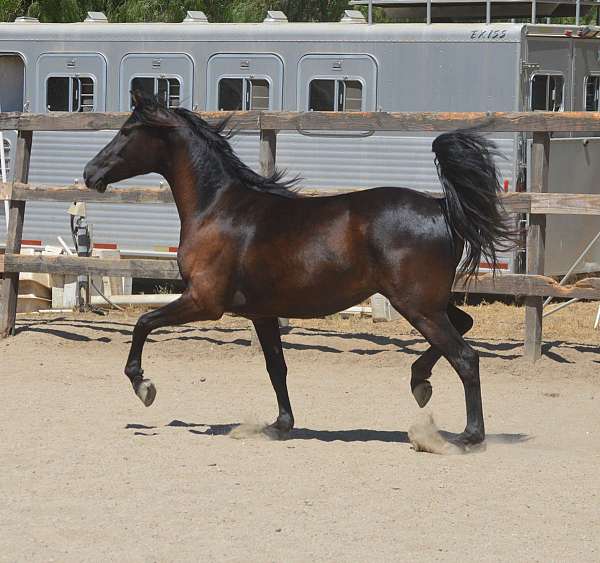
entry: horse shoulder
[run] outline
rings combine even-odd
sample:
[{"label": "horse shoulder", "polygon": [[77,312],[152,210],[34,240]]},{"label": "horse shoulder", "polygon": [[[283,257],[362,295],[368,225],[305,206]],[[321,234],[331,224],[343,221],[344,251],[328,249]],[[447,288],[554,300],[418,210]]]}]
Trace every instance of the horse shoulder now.
[{"label": "horse shoulder", "polygon": [[185,279],[194,276],[198,271],[203,272],[205,276],[212,276],[234,261],[236,236],[214,220],[200,225],[184,234],[180,243],[177,257],[182,276]]}]

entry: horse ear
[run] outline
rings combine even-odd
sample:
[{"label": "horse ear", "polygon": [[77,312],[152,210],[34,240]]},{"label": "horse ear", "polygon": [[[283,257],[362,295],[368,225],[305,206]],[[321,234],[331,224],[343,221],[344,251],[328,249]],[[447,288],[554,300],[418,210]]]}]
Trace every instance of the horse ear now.
[{"label": "horse ear", "polygon": [[167,108],[165,103],[160,101],[155,96],[150,96],[139,90],[134,90],[129,93],[131,93],[134,111],[138,116],[141,116],[143,122],[154,127],[173,127],[175,126],[172,114]]},{"label": "horse ear", "polygon": [[131,91],[130,92],[132,99],[134,109],[139,110],[143,107],[146,101],[146,99],[142,91],[136,89]]}]

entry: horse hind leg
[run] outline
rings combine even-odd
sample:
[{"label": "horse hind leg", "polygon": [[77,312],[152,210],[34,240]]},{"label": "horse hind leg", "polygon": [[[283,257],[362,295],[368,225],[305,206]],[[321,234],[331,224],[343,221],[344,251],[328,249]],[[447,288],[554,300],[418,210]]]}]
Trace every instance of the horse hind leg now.
[{"label": "horse hind leg", "polygon": [[[442,355],[438,349],[434,347],[430,347],[411,365],[411,391],[418,405],[422,408],[426,406],[432,395],[432,386],[429,380],[434,366],[438,362]],[[462,336],[471,329],[473,325],[473,318],[468,314],[452,304],[448,304],[447,313],[450,322]]]},{"label": "horse hind leg", "polygon": [[403,312],[409,321],[429,342],[433,348],[440,351],[443,356],[447,359],[459,376],[464,386],[467,420],[465,431],[452,441],[463,449],[469,446],[481,443],[485,437],[485,433],[479,373],[479,357],[476,351],[468,344],[464,340],[449,318],[448,314],[444,311],[426,313],[413,310]]}]

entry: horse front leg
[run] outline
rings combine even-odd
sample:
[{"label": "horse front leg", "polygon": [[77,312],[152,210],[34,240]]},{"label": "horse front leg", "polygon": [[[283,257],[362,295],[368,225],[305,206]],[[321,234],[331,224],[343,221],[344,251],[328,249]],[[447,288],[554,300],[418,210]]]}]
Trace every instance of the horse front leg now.
[{"label": "horse front leg", "polygon": [[279,413],[275,422],[268,427],[267,434],[272,435],[277,438],[282,438],[290,432],[294,425],[294,419],[289,398],[286,381],[287,375],[287,368],[283,353],[280,332],[279,322],[277,318],[255,319],[253,321],[263,352],[267,369],[277,400]]},{"label": "horse front leg", "polygon": [[134,328],[131,346],[125,369],[125,374],[129,379],[136,394],[147,408],[153,403],[156,395],[156,388],[151,380],[143,377],[144,372],[142,368],[142,351],[148,335],[153,331],[161,327],[177,325],[200,320],[218,319],[222,315],[201,305],[198,300],[193,299],[190,293],[184,293],[179,299],[167,305],[142,315],[138,320]]}]

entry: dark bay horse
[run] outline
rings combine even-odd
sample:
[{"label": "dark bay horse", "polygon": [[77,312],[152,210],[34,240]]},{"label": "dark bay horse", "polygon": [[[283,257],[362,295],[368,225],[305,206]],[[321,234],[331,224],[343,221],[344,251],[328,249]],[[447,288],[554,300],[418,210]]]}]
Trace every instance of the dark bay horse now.
[{"label": "dark bay horse", "polygon": [[421,408],[430,400],[432,389],[429,380],[433,366],[443,355],[459,375],[465,390],[467,424],[455,442],[463,448],[485,440],[478,354],[461,336],[471,328],[473,318],[448,302],[456,270],[470,276],[477,271],[482,257],[495,266],[497,252],[510,235],[498,199],[500,188],[494,161],[495,145],[472,131],[457,131],[440,135],[432,144],[445,197],[441,200],[409,189],[379,188],[328,197],[299,197],[278,172],[271,177],[259,176],[236,157],[223,131],[226,123],[214,127],[186,109],[166,109],[154,100],[134,92],[135,110],[111,142],[86,166],[84,174],[87,187],[103,192],[109,184],[151,171],[163,175],[171,187],[181,222],[178,264],[186,289],[177,301],[141,316],[135,327],[125,371],[135,391],[147,407],[153,402],[156,391],[151,381],[143,377],[141,355],[148,333],[162,326],[205,320],[218,320],[226,311],[249,318],[256,328],[279,407],[279,414],[269,431],[284,436],[295,425],[286,384],[287,371],[277,317],[304,318],[329,315],[356,304],[379,291],[432,345],[412,366],[411,390]]}]

